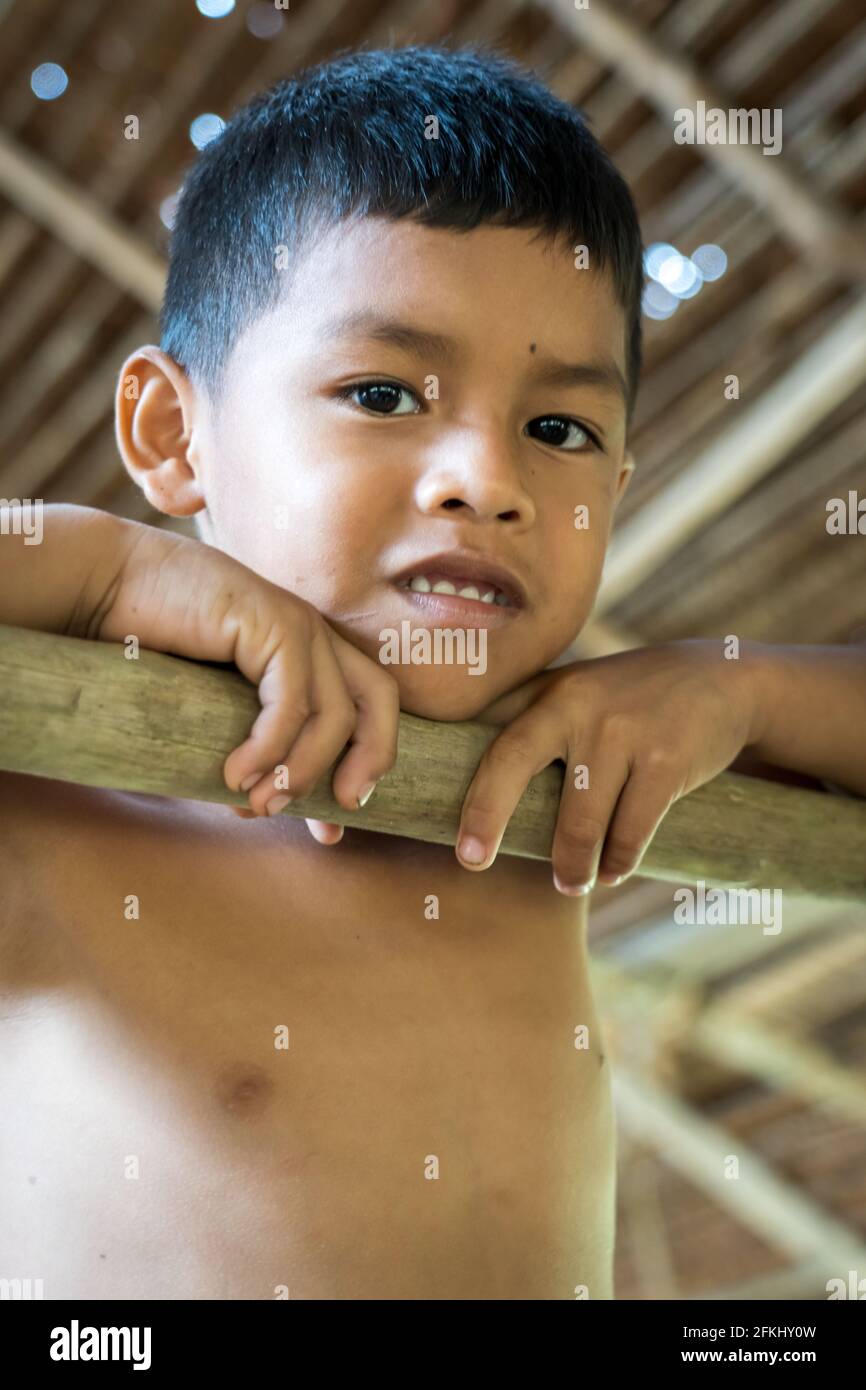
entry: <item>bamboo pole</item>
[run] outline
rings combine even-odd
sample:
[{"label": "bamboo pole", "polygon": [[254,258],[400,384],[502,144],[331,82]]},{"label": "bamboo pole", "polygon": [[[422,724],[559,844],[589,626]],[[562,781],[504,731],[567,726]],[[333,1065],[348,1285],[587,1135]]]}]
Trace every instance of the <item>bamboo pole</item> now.
[{"label": "bamboo pole", "polygon": [[600,950],[593,955],[592,978],[598,986],[602,1012],[610,1021],[619,1015],[638,1024],[642,1038],[647,1039],[648,1050],[670,1046],[671,1019],[675,1020],[675,1045],[678,1053],[699,1052],[716,1065],[753,1076],[767,1085],[816,1105],[823,1106],[861,1126],[866,1125],[866,1082],[856,1071],[837,1062],[828,1049],[806,1036],[798,1036],[790,1029],[729,1002],[726,993],[720,1003],[704,1004],[705,996],[673,973],[628,971],[614,963]]},{"label": "bamboo pole", "polygon": [[[821,1261],[824,1280],[863,1267],[866,1245],[860,1233],[826,1210],[774,1169],[746,1141],[699,1113],[650,1077],[618,1062],[613,1082],[617,1110],[624,1126],[637,1141],[655,1148],[662,1162],[679,1173],[770,1244],[796,1261]],[[739,1158],[742,1167],[735,1181],[727,1176],[731,1156]]]},{"label": "bamboo pole", "polygon": [[744,404],[732,413],[732,423],[706,445],[697,457],[656,493],[624,525],[615,528],[593,614],[600,619],[628,597],[686,543],[708,526],[772,471],[804,437],[866,382],[866,295],[861,295],[845,309],[829,328],[751,404]]},{"label": "bamboo pole", "polygon": [[[671,122],[671,143],[676,112],[703,100],[708,108],[727,110],[739,106],[684,54],[668,51],[655,35],[608,0],[595,0],[578,7],[573,0],[539,0],[553,22],[561,26],[578,46],[590,50],[602,63],[612,66],[633,88],[654,105],[662,119]],[[714,162],[773,216],[780,234],[806,255],[821,257],[851,279],[859,280],[866,269],[866,251],[860,234],[840,205],[826,194],[816,193],[800,170],[790,166],[784,157],[765,157],[755,144],[735,142],[722,144],[706,143],[700,146],[701,155]]]},{"label": "bamboo pole", "polygon": [[153,311],[159,311],[165,280],[165,263],[163,257],[95,199],[53,168],[49,162],[5,132],[0,130],[0,192],[35,222],[45,227],[80,256]]},{"label": "bamboo pole", "polygon": [[[227,789],[221,773],[226,755],[246,738],[259,710],[256,690],[234,669],[145,650],[127,660],[124,646],[0,625],[0,769],[105,788],[245,806],[246,798]],[[725,772],[672,805],[642,861],[641,876],[670,881],[704,880],[708,885],[776,890],[866,901],[866,803]],[[483,751],[498,732],[494,726],[469,723],[438,723],[401,713],[398,759],[363,809],[348,813],[332,797],[330,770],[310,795],[290,804],[285,813],[441,844],[454,845],[463,799]],[[500,851],[532,859],[548,860],[562,790],[562,763],[553,763],[532,780],[509,822]]]}]

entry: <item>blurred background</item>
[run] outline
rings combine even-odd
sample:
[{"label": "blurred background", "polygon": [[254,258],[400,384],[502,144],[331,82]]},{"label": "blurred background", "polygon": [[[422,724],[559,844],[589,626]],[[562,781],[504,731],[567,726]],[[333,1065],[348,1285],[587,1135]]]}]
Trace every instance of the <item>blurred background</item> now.
[{"label": "blurred background", "polygon": [[[491,42],[533,69],[558,95],[580,107],[632,187],[646,242],[645,365],[632,439],[638,469],[621,507],[595,615],[574,650],[587,657],[673,638],[736,636],[768,642],[843,643],[866,631],[866,539],[853,524],[842,535],[827,532],[827,502],[866,494],[866,9],[853,0],[593,0],[583,8],[569,0],[291,0],[291,5],[207,0],[0,0],[0,495],[88,505],[192,534],[190,525],[154,513],[120,466],[113,432],[113,396],[121,362],[136,345],[155,341],[173,210],[185,171],[207,139],[256,91],[347,46]],[[826,1280],[866,1274],[866,906],[788,898],[779,936],[747,924],[683,927],[672,918],[675,885],[640,880],[595,892],[591,907],[593,969],[613,1062],[619,1123],[618,1298],[827,1298]],[[710,108],[782,112],[782,150],[766,156],[759,143],[676,143],[674,110],[702,101]]]}]

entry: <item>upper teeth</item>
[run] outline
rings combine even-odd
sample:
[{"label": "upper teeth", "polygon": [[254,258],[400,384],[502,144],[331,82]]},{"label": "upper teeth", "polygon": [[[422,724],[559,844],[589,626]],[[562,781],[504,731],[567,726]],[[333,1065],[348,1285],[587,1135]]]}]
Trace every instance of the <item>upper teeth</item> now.
[{"label": "upper teeth", "polygon": [[481,593],[475,585],[468,585],[458,588],[448,580],[439,580],[433,586],[425,576],[414,576],[403,585],[415,592],[425,593],[430,592],[452,595],[458,594],[463,597],[501,606],[510,606],[508,600],[503,593],[492,587]]}]

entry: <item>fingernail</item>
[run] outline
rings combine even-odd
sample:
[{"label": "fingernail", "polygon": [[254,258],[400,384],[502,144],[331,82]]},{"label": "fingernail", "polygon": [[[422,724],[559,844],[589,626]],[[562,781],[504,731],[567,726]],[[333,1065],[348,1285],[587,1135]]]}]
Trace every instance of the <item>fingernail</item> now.
[{"label": "fingernail", "polygon": [[270,799],[266,804],[266,811],[269,816],[275,815],[282,811],[290,802],[291,797],[287,795],[281,794]]},{"label": "fingernail", "polygon": [[461,839],[458,846],[459,857],[469,864],[481,864],[487,856],[485,847],[476,836],[466,836]]},{"label": "fingernail", "polygon": [[254,784],[260,780],[262,774],[256,772],[247,776],[240,784],[240,790],[245,792],[249,790]]},{"label": "fingernail", "polygon": [[622,883],[627,875],[613,875],[602,873],[599,876],[599,881],[606,886],[616,886]]},{"label": "fingernail", "polygon": [[595,885],[595,879],[588,882],[577,884],[569,884],[563,883],[554,873],[554,882],[557,890],[567,895],[574,896],[578,896],[585,895],[592,891]]},{"label": "fingernail", "polygon": [[364,806],[369,799],[376,787],[376,781],[368,784],[363,788],[358,797],[357,802],[359,808]]}]

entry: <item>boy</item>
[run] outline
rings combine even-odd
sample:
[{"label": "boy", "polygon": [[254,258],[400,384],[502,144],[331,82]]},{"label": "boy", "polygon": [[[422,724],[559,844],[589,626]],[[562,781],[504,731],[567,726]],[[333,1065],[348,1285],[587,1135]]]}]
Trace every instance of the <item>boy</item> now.
[{"label": "boy", "polygon": [[[741,750],[866,793],[863,654],[743,644],[740,661],[724,661],[719,642],[685,642],[550,670],[590,616],[616,505],[634,466],[625,446],[640,365],[641,236],[629,192],[577,114],[501,57],[432,47],[345,55],[259,97],[204,150],[187,178],[174,229],[160,347],[142,346],[121,368],[116,435],[125,466],[158,511],[197,518],[205,544],[80,507],[47,508],[42,546],[4,537],[0,621],[118,643],[134,633],[143,646],[236,665],[258,688],[263,712],[224,768],[228,786],[250,791],[245,821],[219,807],[4,774],[4,1109],[2,1274],[42,1277],[47,1298],[560,1299],[612,1297],[615,1150],[609,1071],[587,975],[586,891],[632,871],[670,803],[730,765]],[[347,809],[365,800],[395,761],[398,708],[437,720],[486,719],[504,726],[468,791],[458,850],[310,822],[279,815],[341,756],[332,788]],[[567,768],[551,866],[495,856],[506,823],[532,775],[559,757]],[[460,628],[485,641],[485,668],[382,662],[383,634],[408,622],[412,632]]]}]

